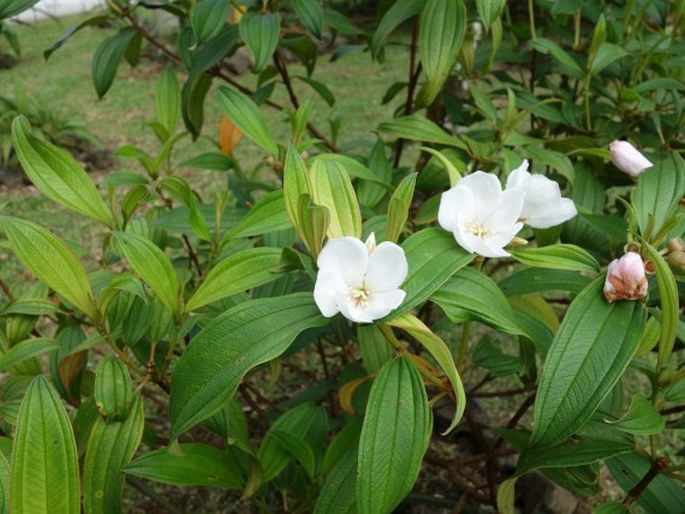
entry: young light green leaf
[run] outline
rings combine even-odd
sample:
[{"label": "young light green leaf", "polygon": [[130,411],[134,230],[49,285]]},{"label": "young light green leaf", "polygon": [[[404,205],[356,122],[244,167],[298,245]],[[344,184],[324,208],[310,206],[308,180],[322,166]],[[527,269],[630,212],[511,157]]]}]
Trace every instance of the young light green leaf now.
[{"label": "young light green leaf", "polygon": [[80,495],[79,468],[76,445],[70,421],[58,395],[43,376],[39,376],[33,380],[27,389],[20,408],[12,451],[10,490],[10,504],[14,513],[27,513],[48,512],[58,514],[78,514],[80,510]]},{"label": "young light green leaf", "polygon": [[160,76],[158,81],[156,101],[156,111],[157,119],[166,129],[168,136],[171,136],[175,131],[181,116],[181,92],[177,77],[171,65],[167,65]]},{"label": "young light green leaf", "polygon": [[292,4],[296,14],[306,28],[319,39],[321,39],[324,20],[324,15],[323,10],[318,0],[292,0]]},{"label": "young light green leaf", "polygon": [[490,28],[501,16],[505,6],[506,6],[506,0],[476,0],[476,6],[478,14],[487,33]]},{"label": "young light green leaf", "polygon": [[356,494],[357,508],[360,514],[381,513],[391,512],[411,490],[417,477],[431,434],[432,418],[422,378],[410,359],[398,358],[385,364],[372,384],[359,443]]},{"label": "young light green leaf", "polygon": [[142,455],[137,459],[123,468],[123,472],[163,483],[175,485],[213,486],[229,489],[241,489],[244,482],[238,465],[230,459],[227,453],[213,446],[201,443],[183,443],[178,446],[178,451],[172,451],[168,448],[162,448]]},{"label": "young light green leaf", "polygon": [[12,141],[18,158],[30,180],[39,190],[51,199],[79,213],[101,222],[111,228],[115,227],[115,221],[113,215],[100,196],[94,183],[81,167],[68,152],[57,147],[45,140],[31,134],[31,126],[23,115],[14,119],[12,125]]},{"label": "young light green leaf", "polygon": [[[457,169],[453,163],[439,151],[429,147],[422,147],[418,148],[430,154],[437,159],[444,168],[449,178],[450,187],[454,187],[461,178],[461,173]],[[464,167],[463,171],[466,171]]]},{"label": "young light green leaf", "polygon": [[239,304],[215,318],[194,338],[178,362],[172,378],[172,393],[170,399],[170,414],[172,422],[172,440],[191,427],[218,411],[234,394],[242,378],[249,370],[282,354],[300,332],[306,329],[325,325],[329,321],[322,317],[310,293],[299,293],[280,297],[253,300]]},{"label": "young light green leaf", "polygon": [[578,271],[599,271],[599,265],[595,258],[585,250],[575,245],[567,244],[558,244],[543,247],[510,249],[511,255],[521,263],[531,267]]},{"label": "young light green leaf", "polygon": [[384,15],[374,33],[370,44],[371,52],[374,59],[378,57],[384,43],[388,36],[399,26],[405,21],[413,16],[417,15],[421,12],[426,0],[405,0],[394,3]]},{"label": "young light green leaf", "polygon": [[240,36],[252,53],[254,57],[253,73],[260,73],[265,68],[272,56],[278,44],[280,27],[280,23],[278,15],[272,12],[261,13],[257,12],[248,12],[240,19]]},{"label": "young light green leaf", "polygon": [[345,236],[361,237],[362,225],[361,214],[357,198],[349,176],[342,166],[334,161],[322,160],[314,160],[310,172],[310,180],[313,199],[316,204],[327,208],[330,215],[330,223],[327,233],[330,238],[339,238]]},{"label": "young light green leaf", "polygon": [[599,277],[577,296],[570,307],[549,350],[537,393],[534,428],[530,443],[532,448],[550,447],[563,441],[584,425],[619,379],[637,350],[645,321],[645,314],[641,304],[631,301],[606,302],[602,293],[603,277]]},{"label": "young light green leaf", "polygon": [[189,20],[196,37],[196,43],[201,43],[217,35],[226,22],[230,7],[230,3],[225,0],[200,0],[191,7],[189,15]]},{"label": "young light green leaf", "polygon": [[186,312],[192,312],[210,303],[233,295],[239,292],[265,284],[277,279],[280,275],[276,271],[283,251],[279,248],[260,247],[246,250],[229,256],[221,261],[209,271],[202,283],[188,301],[186,307]]},{"label": "young light green leaf", "polygon": [[426,76],[426,80],[417,97],[417,107],[426,106],[432,103],[441,89],[451,70],[460,51],[466,30],[467,20],[467,12],[463,0],[427,0],[421,12],[419,34],[419,55]]},{"label": "young light green leaf", "polygon": [[299,234],[308,249],[313,260],[316,260],[322,248],[331,223],[331,219],[329,208],[322,205],[317,205],[312,202],[310,195],[304,194],[300,196],[298,207],[298,218],[302,226]]},{"label": "young light green leaf", "polygon": [[405,299],[401,305],[389,315],[389,318],[399,316],[420,304],[430,297],[435,291],[460,269],[470,263],[474,256],[466,253],[458,247],[451,234],[438,228],[430,228],[419,231],[408,238],[402,244],[408,263],[409,275],[401,287],[406,293]]},{"label": "young light green leaf", "polygon": [[171,313],[176,314],[180,313],[181,309],[179,292],[180,286],[176,273],[171,262],[161,249],[148,239],[134,233],[114,232],[113,238],[133,269],[153,291],[164,305]]},{"label": "young light green leaf", "polygon": [[92,77],[95,88],[99,98],[102,98],[107,92],[111,86],[116,75],[117,69],[125,53],[127,48],[137,33],[133,27],[125,27],[114,35],[109,37],[102,42],[95,52],[92,62]]},{"label": "young light green leaf", "polygon": [[416,317],[410,314],[405,314],[388,322],[386,324],[403,330],[416,339],[431,355],[441,367],[448,378],[452,386],[452,390],[456,404],[455,414],[450,425],[443,433],[444,435],[452,431],[457,425],[463,415],[466,405],[466,400],[464,387],[461,379],[449,349],[443,340],[432,332],[431,330]]},{"label": "young light green leaf", "polygon": [[20,363],[32,358],[46,353],[55,351],[59,349],[62,343],[58,340],[49,338],[30,338],[13,345],[9,350],[4,353],[0,359],[0,371],[4,371],[16,364]]},{"label": "young light green leaf", "polygon": [[605,420],[621,430],[630,434],[639,435],[650,435],[659,433],[664,429],[665,421],[663,417],[659,414],[651,403],[640,394],[636,394],[632,399],[628,412],[620,419],[615,421]]},{"label": "young light green leaf", "polygon": [[220,86],[217,93],[221,110],[240,130],[243,134],[270,154],[276,156],[278,153],[278,148],[267,126],[263,116],[256,104],[246,95],[231,86]]},{"label": "young light green leaf", "polygon": [[121,468],[130,462],[141,441],[145,423],[142,397],[138,393],[133,400],[128,416],[124,420],[111,422],[98,418],[92,428],[86,449],[83,468],[84,513],[89,514],[118,514],[121,510],[121,499],[124,483],[124,474]]},{"label": "young light green leaf", "polygon": [[50,232],[36,224],[16,218],[2,216],[0,220],[15,253],[24,266],[30,270],[34,275],[76,307],[94,320],[98,319],[98,315],[87,274],[79,260],[65,244]]},{"label": "young light green leaf", "polygon": [[398,185],[393,194],[388,205],[387,224],[385,241],[396,242],[405,227],[413,197],[416,183],[417,173],[411,173],[404,178]]},{"label": "young light green leaf", "polygon": [[109,421],[120,421],[125,420],[128,416],[130,406],[133,393],[131,378],[126,364],[120,359],[113,357],[107,357],[101,361],[97,369],[93,394],[99,414]]}]

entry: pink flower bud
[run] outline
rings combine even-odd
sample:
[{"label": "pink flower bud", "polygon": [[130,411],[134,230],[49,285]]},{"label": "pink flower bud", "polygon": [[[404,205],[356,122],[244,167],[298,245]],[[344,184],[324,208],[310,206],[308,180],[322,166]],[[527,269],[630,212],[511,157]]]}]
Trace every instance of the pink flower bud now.
[{"label": "pink flower bud", "polygon": [[617,168],[632,177],[637,177],[646,169],[652,166],[651,162],[630,143],[627,141],[621,141],[615,140],[610,145],[611,160]]},{"label": "pink flower bud", "polygon": [[645,274],[645,266],[639,254],[634,252],[628,252],[619,259],[614,260],[609,264],[603,292],[606,298],[610,303],[616,300],[636,300],[644,298],[647,292],[648,284]]}]

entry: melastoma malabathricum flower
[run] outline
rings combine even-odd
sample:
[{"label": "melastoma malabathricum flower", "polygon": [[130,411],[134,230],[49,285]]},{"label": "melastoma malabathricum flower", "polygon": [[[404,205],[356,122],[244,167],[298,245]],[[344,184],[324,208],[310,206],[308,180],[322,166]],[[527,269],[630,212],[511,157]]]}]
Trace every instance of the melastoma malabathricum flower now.
[{"label": "melastoma malabathricum flower", "polygon": [[643,171],[653,165],[649,160],[628,141],[623,141],[615,140],[610,145],[611,160],[617,168],[630,176],[634,178],[638,177]]},{"label": "melastoma malabathricum flower", "polygon": [[407,277],[408,265],[403,249],[395,243],[383,242],[376,246],[373,233],[365,243],[354,237],[345,237],[329,240],[322,250],[317,260],[319,269],[314,290],[314,300],[324,316],[331,317],[340,312],[351,321],[359,323],[369,323],[386,316],[400,305],[406,296],[405,291],[398,289]]},{"label": "melastoma malabathricum flower", "polygon": [[540,174],[532,174],[528,172],[529,163],[525,159],[520,166],[508,175],[506,190],[519,189],[525,193],[525,199],[519,220],[533,228],[545,229],[558,225],[574,217],[578,213],[572,199],[562,197],[558,183]]},{"label": "melastoma malabathricum flower", "polygon": [[616,300],[639,300],[646,296],[648,287],[648,283],[645,273],[645,265],[640,255],[635,252],[628,252],[619,259],[614,260],[609,264],[603,291],[606,298],[610,303]]},{"label": "melastoma malabathricum flower", "polygon": [[505,257],[511,255],[503,249],[511,241],[523,226],[519,219],[524,205],[525,193],[518,189],[502,190],[500,182],[495,175],[478,171],[461,179],[454,187],[442,194],[438,215],[438,222],[442,228],[452,232],[458,244],[468,251],[487,257]]}]

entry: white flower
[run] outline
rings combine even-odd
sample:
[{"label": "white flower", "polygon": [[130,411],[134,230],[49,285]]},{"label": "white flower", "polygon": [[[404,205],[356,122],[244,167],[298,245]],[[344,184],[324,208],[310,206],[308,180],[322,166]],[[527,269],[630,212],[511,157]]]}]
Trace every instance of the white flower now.
[{"label": "white flower", "polygon": [[574,217],[578,213],[572,199],[562,198],[558,183],[540,174],[532,174],[528,172],[529,163],[525,159],[520,166],[508,175],[506,190],[519,189],[525,193],[525,200],[519,220],[534,228],[549,228],[560,224]]},{"label": "white flower", "polygon": [[387,315],[401,304],[407,294],[399,288],[407,277],[408,265],[403,248],[391,242],[383,242],[376,246],[373,233],[365,243],[355,237],[345,237],[329,240],[321,251],[317,261],[319,269],[314,290],[314,300],[324,316],[331,317],[339,312],[352,321],[360,323],[370,323]]},{"label": "white flower", "polygon": [[654,165],[628,141],[623,141],[615,140],[609,146],[612,161],[617,168],[632,177],[637,177],[646,169]]},{"label": "white flower", "polygon": [[441,227],[453,233],[457,242],[467,251],[487,257],[502,257],[511,255],[503,249],[514,237],[522,227],[522,223],[518,222],[523,206],[525,193],[517,189],[502,191],[500,182],[496,176],[480,170],[461,179],[456,186],[442,194],[438,215],[438,221]]},{"label": "white flower", "polygon": [[635,300],[645,298],[648,288],[648,282],[645,275],[645,268],[644,263],[640,255],[635,252],[628,252],[619,259],[613,260],[608,267],[603,291],[606,298],[610,303],[616,300]]}]

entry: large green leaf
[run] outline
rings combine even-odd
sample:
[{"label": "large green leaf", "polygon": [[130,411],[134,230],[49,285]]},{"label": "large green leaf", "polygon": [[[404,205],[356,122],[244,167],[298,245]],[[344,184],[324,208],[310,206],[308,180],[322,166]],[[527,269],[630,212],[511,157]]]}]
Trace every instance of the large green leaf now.
[{"label": "large green leaf", "polygon": [[314,510],[314,514],[354,514],[357,512],[355,494],[357,479],[356,473],[358,464],[357,462],[358,452],[357,447],[355,444],[336,465],[331,470],[327,476],[320,490]]},{"label": "large green leaf", "polygon": [[252,53],[254,57],[253,73],[260,73],[265,68],[272,56],[278,44],[280,27],[280,23],[278,15],[272,12],[261,13],[257,12],[248,12],[240,19],[240,36]]},{"label": "large green leaf", "polygon": [[645,321],[644,309],[639,302],[620,301],[609,304],[603,297],[602,288],[604,277],[600,277],[584,289],[572,303],[549,350],[537,393],[534,428],[530,443],[532,447],[548,447],[561,442],[581,428],[617,382],[637,350]]},{"label": "large green leaf", "polygon": [[230,3],[225,0],[201,0],[194,4],[190,10],[189,20],[195,34],[197,43],[201,43],[217,35],[226,22],[230,7]]},{"label": "large green leaf", "polygon": [[259,247],[234,254],[221,261],[213,268],[209,272],[202,283],[188,301],[186,307],[186,311],[190,312],[210,303],[237,293],[246,290],[265,284],[277,279],[280,275],[275,271],[280,261],[282,250],[278,248]]},{"label": "large green leaf", "polygon": [[40,0],[5,0],[0,5],[0,20],[6,19],[14,16],[30,8]]},{"label": "large green leaf", "polygon": [[[661,228],[677,209],[680,201],[685,194],[685,162],[675,151],[667,158],[644,171],[640,176],[637,187],[633,191],[631,199],[634,206],[638,224],[644,238],[648,238],[658,233]],[[652,229],[647,234],[652,216],[654,221]]]},{"label": "large green leaf", "polygon": [[94,85],[99,98],[102,98],[107,92],[111,86],[116,75],[117,69],[124,55],[129,44],[137,33],[133,27],[125,27],[114,35],[109,37],[102,42],[96,51],[92,61],[92,68],[91,72]]},{"label": "large green leaf", "polygon": [[321,39],[324,20],[324,13],[319,0],[292,0],[293,7],[299,19],[308,30],[318,38]]},{"label": "large green leaf", "polygon": [[40,376],[33,380],[27,389],[20,408],[12,451],[10,490],[10,502],[13,513],[20,514],[46,513],[55,514],[78,514],[80,510],[80,494],[79,469],[76,445],[70,421],[58,395],[44,377]]},{"label": "large green leaf", "polygon": [[8,461],[4,454],[0,453],[0,514],[10,514],[10,466]]},{"label": "large green leaf", "polygon": [[385,237],[385,241],[396,242],[401,234],[405,229],[410,209],[414,195],[417,173],[411,173],[405,177],[398,185],[391,197],[388,205],[387,218],[387,224]]},{"label": "large green leaf", "polygon": [[385,364],[374,381],[370,393],[359,443],[356,493],[357,509],[362,514],[391,512],[411,490],[418,475],[423,457],[430,439],[432,424],[432,418],[423,381],[418,371],[410,360],[400,357]]},{"label": "large green leaf", "polygon": [[460,270],[431,296],[431,301],[440,306],[454,323],[460,323],[466,320],[473,319],[480,321],[496,329],[517,335],[522,333],[509,303],[499,287],[486,275],[469,267],[465,267]]},{"label": "large green leaf", "polygon": [[230,489],[240,489],[243,485],[243,481],[238,464],[231,461],[230,456],[218,448],[201,443],[186,443],[179,445],[178,450],[172,452],[165,448],[159,449],[142,455],[137,459],[122,469],[127,473],[163,483],[176,485],[214,486]]},{"label": "large green leaf", "polygon": [[278,148],[267,126],[263,116],[256,104],[250,98],[233,87],[224,85],[218,88],[217,94],[222,111],[247,137],[265,150],[265,151],[274,156],[278,154]]},{"label": "large green leaf", "polygon": [[387,37],[400,25],[408,19],[420,13],[425,3],[425,0],[404,0],[395,2],[387,11],[384,15],[374,33],[370,45],[373,58],[377,58]]},{"label": "large green leaf", "polygon": [[233,396],[242,378],[249,370],[282,354],[299,333],[309,328],[323,326],[328,322],[320,313],[310,293],[299,293],[281,297],[253,300],[237,305],[212,320],[192,341],[178,362],[172,378],[172,391],[170,399],[170,415],[172,422],[172,440],[191,427],[215,413]]},{"label": "large green leaf", "polygon": [[443,129],[425,117],[419,114],[410,115],[398,118],[380,124],[378,130],[400,138],[415,141],[440,144],[448,146],[453,146],[465,149],[466,145],[460,140],[444,131]]},{"label": "large green leaf", "polygon": [[423,106],[429,105],[439,93],[453,66],[464,39],[467,21],[467,13],[463,0],[427,0],[420,17],[419,41],[419,53],[426,79],[417,99],[418,105]]},{"label": "large green leaf", "polygon": [[585,250],[577,246],[569,244],[557,244],[548,246],[533,248],[529,248],[511,249],[510,251],[513,257],[520,262],[529,266],[534,267],[578,271],[599,271],[599,265],[594,257],[593,257]]},{"label": "large green leaf", "polygon": [[285,207],[283,190],[279,189],[266,195],[225,234],[224,238],[227,239],[252,236],[261,235],[286,229],[292,226]]},{"label": "large green leaf", "polygon": [[400,288],[406,292],[406,296],[402,304],[390,314],[389,318],[398,316],[419,305],[432,295],[435,291],[460,269],[468,264],[474,256],[465,252],[457,246],[452,235],[444,230],[433,228],[429,228],[420,231],[405,240],[402,245],[408,262],[409,276]]},{"label": "large green leaf", "polygon": [[178,80],[172,67],[169,64],[160,75],[157,88],[156,105],[156,111],[157,119],[166,129],[169,136],[173,134],[178,124],[181,114],[181,92]]},{"label": "large green leaf", "polygon": [[180,298],[179,293],[180,285],[175,271],[171,262],[161,249],[148,239],[134,233],[116,232],[112,235],[114,239],[133,269],[154,292],[160,300],[172,313],[176,314],[180,313]]},{"label": "large green leaf", "polygon": [[577,294],[590,283],[592,279],[575,271],[557,270],[538,268],[527,268],[505,277],[498,283],[500,289],[507,297],[511,296],[555,290],[567,291],[573,294]]},{"label": "large green leaf", "polygon": [[449,427],[445,430],[444,434],[448,433],[455,428],[461,419],[466,406],[466,399],[464,387],[460,376],[451,353],[445,342],[431,331],[427,326],[416,317],[409,314],[405,314],[400,317],[390,320],[387,324],[394,327],[400,328],[417,340],[431,355],[440,366],[449,380],[452,386],[452,390],[456,405],[455,413]]},{"label": "large green leaf", "polygon": [[100,196],[92,180],[68,152],[57,147],[45,140],[31,135],[31,127],[25,116],[19,116],[12,122],[12,140],[17,156],[30,180],[40,191],[53,200],[79,213],[100,221],[112,229],[115,224],[113,215]]},{"label": "large green leaf", "polygon": [[13,345],[8,351],[4,353],[0,359],[0,371],[4,371],[16,364],[48,352],[52,352],[57,350],[61,347],[61,342],[55,339],[47,338],[30,338]]},{"label": "large green leaf", "polygon": [[98,315],[87,274],[81,263],[71,250],[59,239],[51,233],[37,224],[16,218],[8,217],[0,217],[1,221],[15,254],[25,267],[29,269],[39,279],[92,319],[97,319]]},{"label": "large green leaf", "polygon": [[121,498],[124,482],[124,474],[121,468],[130,462],[141,441],[144,427],[144,414],[142,398],[138,393],[134,399],[126,420],[110,422],[98,417],[91,431],[86,449],[83,472],[84,513],[100,513],[115,514],[121,512]]}]

